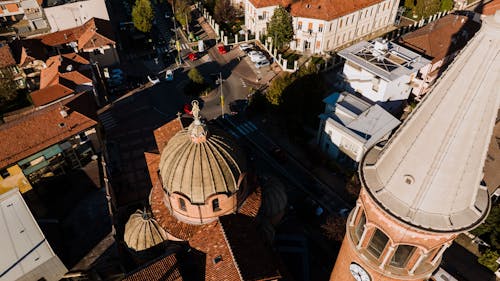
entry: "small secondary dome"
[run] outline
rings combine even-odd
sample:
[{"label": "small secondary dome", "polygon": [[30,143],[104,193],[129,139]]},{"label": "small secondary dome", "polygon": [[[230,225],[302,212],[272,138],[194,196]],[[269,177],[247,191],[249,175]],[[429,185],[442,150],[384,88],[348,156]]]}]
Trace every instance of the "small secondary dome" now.
[{"label": "small secondary dome", "polygon": [[244,172],[246,165],[243,154],[229,136],[217,129],[206,125],[200,120],[198,102],[194,100],[192,110],[194,120],[192,124],[172,137],[163,150],[161,156],[159,168],[163,186],[170,194],[176,192],[187,196],[193,204],[204,204],[207,198],[214,194],[221,193],[233,194],[239,189],[240,178]]},{"label": "small secondary dome", "polygon": [[145,211],[138,210],[133,214],[131,215],[128,221],[125,226],[124,240],[128,247],[138,252],[144,250],[151,248],[167,240],[167,233],[161,228],[157,222],[149,213]]}]

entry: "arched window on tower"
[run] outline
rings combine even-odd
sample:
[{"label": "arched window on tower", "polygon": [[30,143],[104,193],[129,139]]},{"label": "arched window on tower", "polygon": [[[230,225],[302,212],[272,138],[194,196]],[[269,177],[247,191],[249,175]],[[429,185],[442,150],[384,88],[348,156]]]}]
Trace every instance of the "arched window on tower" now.
[{"label": "arched window on tower", "polygon": [[221,210],[219,205],[219,201],[218,199],[214,199],[213,201],[212,199],[212,204],[213,212],[219,211]]},{"label": "arched window on tower", "polygon": [[395,267],[401,268],[405,268],[407,265],[409,260],[415,251],[416,247],[409,245],[398,245],[397,248],[392,257],[390,264]]},{"label": "arched window on tower", "polygon": [[179,198],[179,208],[184,211],[186,211],[186,204],[184,199],[183,198]]},{"label": "arched window on tower", "polygon": [[378,229],[376,229],[368,245],[367,249],[375,258],[379,259],[386,246],[389,239],[383,232]]},{"label": "arched window on tower", "polygon": [[357,224],[356,223],[355,229],[356,243],[360,240],[363,233],[366,222],[366,217],[364,212],[362,211],[361,210],[361,214]]}]

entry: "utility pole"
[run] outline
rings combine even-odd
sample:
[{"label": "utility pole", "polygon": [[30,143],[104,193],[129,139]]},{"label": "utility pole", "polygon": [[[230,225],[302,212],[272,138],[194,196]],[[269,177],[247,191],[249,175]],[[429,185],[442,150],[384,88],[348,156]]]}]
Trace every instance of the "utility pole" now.
[{"label": "utility pole", "polygon": [[221,72],[219,72],[219,79],[220,95],[221,112],[222,119],[223,117],[224,119],[224,98],[222,86],[223,86],[223,81]]},{"label": "utility pole", "polygon": [[172,7],[173,15],[172,19],[174,24],[175,41],[175,45],[177,50],[177,58],[176,62],[179,66],[181,62],[180,55],[181,50],[177,32],[176,21],[175,4],[175,0],[173,0],[172,3]]}]

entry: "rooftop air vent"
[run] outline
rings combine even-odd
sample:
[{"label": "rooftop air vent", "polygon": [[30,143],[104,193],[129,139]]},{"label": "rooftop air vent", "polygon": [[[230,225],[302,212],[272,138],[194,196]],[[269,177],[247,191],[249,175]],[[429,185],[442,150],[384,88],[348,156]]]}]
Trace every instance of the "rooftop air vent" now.
[{"label": "rooftop air vent", "polygon": [[60,113],[60,115],[64,118],[66,118],[68,115],[67,111],[65,109],[61,109],[59,113]]},{"label": "rooftop air vent", "polygon": [[66,70],[67,72],[71,72],[73,69],[73,67],[70,63],[68,66],[67,64]]}]

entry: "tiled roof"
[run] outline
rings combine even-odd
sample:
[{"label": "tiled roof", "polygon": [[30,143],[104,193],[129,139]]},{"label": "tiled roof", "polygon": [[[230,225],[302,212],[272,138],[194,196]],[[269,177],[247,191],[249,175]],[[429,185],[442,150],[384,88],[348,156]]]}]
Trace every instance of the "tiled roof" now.
[{"label": "tiled roof", "polygon": [[57,46],[67,44],[71,42],[77,42],[78,46],[78,49],[90,48],[95,48],[106,45],[115,43],[112,39],[112,29],[109,22],[101,19],[93,18],[81,26],[59,31],[38,37],[36,37],[42,41],[42,43],[48,46]]},{"label": "tiled roof", "polygon": [[486,3],[482,8],[482,14],[485,15],[494,15],[497,10],[500,10],[500,0],[496,0]]},{"label": "tiled roof", "polygon": [[13,56],[10,48],[9,45],[4,45],[0,47],[0,68],[4,68],[10,66],[16,65],[16,62]]},{"label": "tiled roof", "polygon": [[44,149],[92,127],[96,125],[97,122],[75,111],[67,110],[68,116],[64,118],[60,113],[60,108],[57,104],[32,113],[10,122],[4,124],[0,126],[0,167],[4,167],[23,159]]},{"label": "tiled roof", "polygon": [[259,8],[273,6],[281,5],[281,6],[285,7],[291,4],[292,0],[250,0],[251,4],[256,8]]},{"label": "tiled roof", "polygon": [[403,44],[408,47],[425,55],[432,58],[432,62],[434,63],[464,47],[469,39],[478,31],[481,25],[474,21],[469,19],[465,16],[451,14],[442,18],[419,29],[404,35],[400,38],[399,43]]},{"label": "tiled roof", "polygon": [[90,64],[90,61],[80,55],[76,53],[68,53],[60,55],[64,58],[77,63],[80,64]]},{"label": "tiled roof", "polygon": [[46,47],[41,43],[40,39],[26,39],[20,40],[18,39],[13,41],[9,44],[12,50],[12,52],[16,61],[20,66],[31,61],[37,60],[41,60],[45,61],[48,57]]},{"label": "tiled roof", "polygon": [[74,83],[74,84],[79,85],[90,83],[92,83],[92,80],[84,75],[77,71],[71,71],[69,72],[59,73],[59,76]]},{"label": "tiled roof", "polygon": [[161,152],[167,143],[175,134],[183,129],[183,126],[180,118],[177,118],[173,120],[153,131],[158,148],[158,150]]},{"label": "tiled roof", "polygon": [[122,281],[182,281],[183,279],[180,272],[178,262],[176,257],[173,253],[172,255],[165,256],[151,262],[143,266],[138,270],[127,275]]},{"label": "tiled roof", "polygon": [[[243,280],[239,272],[237,265],[227,241],[226,242],[224,231],[220,222],[218,220],[201,227],[189,241],[191,247],[205,254],[205,261],[204,276],[206,281],[211,281],[228,280],[232,281]],[[260,258],[258,255],[253,258]],[[256,267],[254,270],[258,270]]]},{"label": "tiled roof", "polygon": [[60,84],[55,84],[36,91],[30,92],[30,96],[34,105],[37,107],[45,105],[74,93],[72,89]]},{"label": "tiled roof", "polygon": [[262,200],[262,195],[261,188],[259,187],[246,198],[242,205],[238,208],[238,213],[251,217],[256,217],[258,213],[261,206]]},{"label": "tiled roof", "polygon": [[235,215],[220,216],[219,220],[225,235],[226,240],[230,248],[238,267],[243,280],[271,280],[280,279],[281,277],[278,265],[276,262],[277,258],[273,254],[266,246],[263,242],[263,240],[256,230],[254,221],[252,218],[237,214]]},{"label": "tiled roof", "polygon": [[300,0],[302,1],[297,1],[291,4],[291,15],[295,17],[300,17],[324,20],[328,21],[354,12],[361,9],[375,4],[381,2],[381,0]]}]

